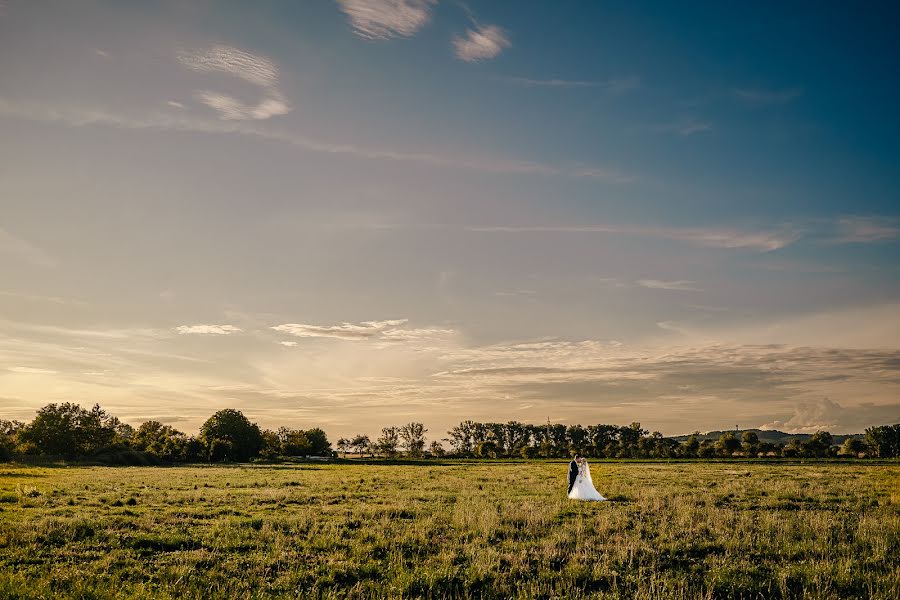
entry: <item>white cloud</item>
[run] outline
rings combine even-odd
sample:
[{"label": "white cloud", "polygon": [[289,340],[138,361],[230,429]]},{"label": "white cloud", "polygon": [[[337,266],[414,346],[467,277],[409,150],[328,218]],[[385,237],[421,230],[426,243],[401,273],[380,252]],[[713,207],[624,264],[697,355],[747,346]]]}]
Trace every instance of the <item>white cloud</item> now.
[{"label": "white cloud", "polygon": [[215,110],[223,120],[261,120],[290,112],[291,108],[278,86],[279,72],[274,63],[268,59],[236,48],[224,45],[216,45],[204,51],[186,52],[179,55],[179,61],[186,67],[197,72],[226,73],[262,88],[263,96],[255,105],[246,103],[228,94],[210,91],[198,91],[196,95],[198,100]]},{"label": "white cloud", "polygon": [[101,49],[94,48],[94,53],[98,56],[105,58],[109,58],[110,54],[106,51],[105,51]]},{"label": "white cloud", "polygon": [[58,266],[57,260],[40,248],[0,228],[0,252],[14,255],[23,260],[35,266],[46,268],[53,268]]},{"label": "white cloud", "polygon": [[183,103],[171,100],[166,102],[167,105],[173,108],[177,109],[182,110],[186,109],[186,107]]},{"label": "white cloud", "polygon": [[294,347],[298,345],[298,342],[294,341],[280,341],[279,344],[283,346],[290,347]]},{"label": "white cloud", "polygon": [[344,323],[336,325],[320,325],[289,323],[271,327],[271,329],[298,337],[305,338],[332,338],[348,340],[367,340],[375,337],[388,328],[404,324],[408,320],[400,319],[401,320],[368,321],[357,324],[349,323]]},{"label": "white cloud", "polygon": [[693,281],[685,280],[668,281],[649,279],[642,279],[635,282],[640,286],[651,289],[669,290],[676,291],[701,291],[695,287]]},{"label": "white cloud", "polygon": [[797,403],[794,407],[792,416],[785,420],[776,420],[761,426],[762,429],[778,430],[790,433],[813,433],[817,431],[854,430],[858,432],[869,426],[896,422],[900,421],[900,404],[881,405],[865,404],[850,408],[826,397],[816,401]]},{"label": "white cloud", "polygon": [[477,25],[475,29],[467,29],[466,36],[457,36],[452,40],[456,56],[466,62],[476,62],[496,57],[505,49],[511,47],[511,42],[503,29],[492,25]]},{"label": "white cloud", "polygon": [[[132,115],[100,109],[41,105],[37,103],[13,104],[0,97],[0,116],[43,122],[58,123],[71,127],[104,126],[138,131],[144,130],[185,131],[208,133],[231,133],[280,142],[307,151],[331,155],[342,155],[365,159],[411,163],[438,168],[464,169],[495,174],[507,174],[597,178],[603,176],[603,172],[582,167],[572,169],[534,162],[482,156],[447,156],[424,152],[406,152],[325,141],[286,131],[259,128],[246,122],[232,119],[220,120],[206,120],[168,111],[143,115]],[[616,173],[610,175],[615,183],[631,177]]]},{"label": "white cloud", "polygon": [[196,325],[184,325],[174,328],[180,334],[197,334],[220,335],[227,335],[243,331],[239,328],[231,325],[198,324]]},{"label": "white cloud", "polygon": [[8,369],[9,371],[17,373],[30,374],[54,374],[58,371],[53,370],[23,366],[15,366]]},{"label": "white cloud", "polygon": [[408,37],[413,35],[428,23],[430,16],[430,10],[437,0],[337,0],[341,10],[347,15],[355,33],[361,37],[376,40],[384,40],[397,37]]}]

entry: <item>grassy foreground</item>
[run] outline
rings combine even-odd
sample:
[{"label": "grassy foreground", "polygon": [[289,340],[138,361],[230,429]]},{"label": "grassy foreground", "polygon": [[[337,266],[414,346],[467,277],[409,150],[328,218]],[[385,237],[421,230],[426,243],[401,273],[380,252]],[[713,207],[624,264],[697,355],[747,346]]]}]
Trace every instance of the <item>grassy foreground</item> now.
[{"label": "grassy foreground", "polygon": [[357,464],[147,468],[31,468],[0,465],[0,598],[197,598],[328,597],[714,598],[723,597],[900,598],[900,465],[831,464],[781,465],[726,463],[594,463],[595,485],[612,503],[579,503],[564,499],[564,463],[528,463],[388,465]]}]

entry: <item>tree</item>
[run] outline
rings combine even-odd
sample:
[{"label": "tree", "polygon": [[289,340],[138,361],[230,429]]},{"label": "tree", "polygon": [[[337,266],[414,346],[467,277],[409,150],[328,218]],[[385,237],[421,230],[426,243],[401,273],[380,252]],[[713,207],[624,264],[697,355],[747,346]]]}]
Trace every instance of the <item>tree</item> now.
[{"label": "tree", "polygon": [[185,460],[185,447],[188,440],[184,434],[170,426],[151,420],[141,424],[132,436],[131,444],[135,449],[146,452],[167,460]]},{"label": "tree", "polygon": [[305,432],[301,430],[296,430],[285,427],[280,427],[276,433],[281,445],[280,449],[283,456],[289,456],[293,457],[302,456],[306,456],[311,454],[311,446]]},{"label": "tree", "polygon": [[396,427],[386,427],[382,429],[382,433],[376,442],[376,446],[379,452],[386,456],[393,458],[397,455],[397,450],[399,443],[399,429]]},{"label": "tree", "polygon": [[331,445],[327,438],[326,432],[319,428],[313,428],[305,431],[306,438],[308,439],[310,447],[310,454],[313,456],[328,456],[332,455]]},{"label": "tree", "polygon": [[402,426],[399,430],[399,436],[402,442],[402,446],[409,456],[414,457],[421,457],[423,453],[425,445],[425,434],[427,431],[422,423],[412,422]]},{"label": "tree", "polygon": [[446,452],[442,444],[438,440],[433,440],[429,447],[429,451],[432,456],[439,458],[445,456]]},{"label": "tree", "polygon": [[475,423],[470,420],[461,422],[458,426],[452,428],[448,433],[448,439],[455,454],[462,456],[470,456],[474,445],[473,438],[473,434]]},{"label": "tree", "polygon": [[709,440],[703,440],[699,446],[697,455],[701,458],[713,458],[716,454],[716,446]]},{"label": "tree", "polygon": [[856,458],[863,454],[867,449],[866,443],[862,439],[850,437],[845,440],[840,449],[839,455]]},{"label": "tree", "polygon": [[866,442],[876,457],[883,458],[893,458],[900,457],[900,424],[895,424],[868,428],[865,432],[866,436]]},{"label": "tree", "polygon": [[741,448],[741,443],[732,432],[728,432],[722,434],[716,444],[716,449],[721,456],[730,456]]},{"label": "tree", "polygon": [[818,431],[812,435],[810,439],[801,444],[802,450],[802,454],[809,457],[822,458],[830,455],[833,443],[833,437],[828,431]]},{"label": "tree", "polygon": [[698,439],[699,432],[698,432],[691,435],[683,442],[679,448],[679,453],[682,457],[691,458],[696,458],[700,447],[700,443]]},{"label": "tree", "polygon": [[358,455],[362,455],[371,450],[371,442],[368,435],[361,434],[357,434],[350,440],[350,445]]},{"label": "tree", "polygon": [[267,459],[274,459],[281,455],[281,443],[277,433],[277,432],[268,429],[261,431],[263,442],[260,452],[260,456]]},{"label": "tree", "polygon": [[217,412],[203,424],[200,431],[202,439],[209,450],[209,456],[211,461],[225,460],[242,461],[258,456],[263,446],[264,441],[260,428],[255,424],[250,422],[240,411],[233,409],[224,409]]},{"label": "tree", "polygon": [[18,421],[10,420],[0,419],[0,461],[7,461],[12,459],[17,449],[17,436],[19,431],[23,428],[24,424]]},{"label": "tree", "polygon": [[342,437],[337,440],[336,445],[339,451],[343,453],[343,457],[345,458],[348,450],[350,446],[350,441],[346,438]]},{"label": "tree", "polygon": [[89,411],[76,404],[69,403],[47,405],[39,410],[34,420],[22,429],[19,436],[27,452],[46,455],[55,455],[71,457],[87,455],[95,452],[112,444],[116,438],[115,423],[110,423],[110,417],[97,404]]},{"label": "tree", "polygon": [[749,456],[754,456],[757,454],[759,447],[759,438],[755,431],[744,431],[742,435],[742,441],[741,446],[744,452]]},{"label": "tree", "polygon": [[782,448],[781,453],[783,457],[788,458],[795,458],[802,455],[803,451],[803,448],[800,442],[795,438],[793,438]]}]

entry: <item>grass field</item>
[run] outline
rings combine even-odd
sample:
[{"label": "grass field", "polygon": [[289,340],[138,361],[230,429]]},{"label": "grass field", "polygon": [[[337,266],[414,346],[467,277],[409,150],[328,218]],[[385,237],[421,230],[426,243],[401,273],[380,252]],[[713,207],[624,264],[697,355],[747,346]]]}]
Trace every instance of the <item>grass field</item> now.
[{"label": "grass field", "polygon": [[565,463],[527,463],[387,465],[362,464],[119,468],[43,468],[0,466],[0,598],[233,598],[292,597],[655,598],[900,598],[900,465],[842,464],[772,465],[748,463],[593,463],[594,482],[611,503],[579,503],[564,499]]}]

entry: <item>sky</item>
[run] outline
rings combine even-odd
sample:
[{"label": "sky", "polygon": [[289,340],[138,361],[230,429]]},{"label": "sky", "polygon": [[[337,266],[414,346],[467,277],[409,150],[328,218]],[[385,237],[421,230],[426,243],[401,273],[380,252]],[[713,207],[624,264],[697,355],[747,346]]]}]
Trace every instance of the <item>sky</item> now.
[{"label": "sky", "polygon": [[895,2],[821,3],[380,0],[80,2],[0,1],[0,418],[28,420],[47,402],[96,403],[133,425],[153,418],[191,433],[218,408],[237,408],[264,427],[323,427],[332,439],[417,420],[437,439],[460,420],[630,424],[671,435],[739,426],[845,433],[900,420],[900,63],[900,10]]}]

